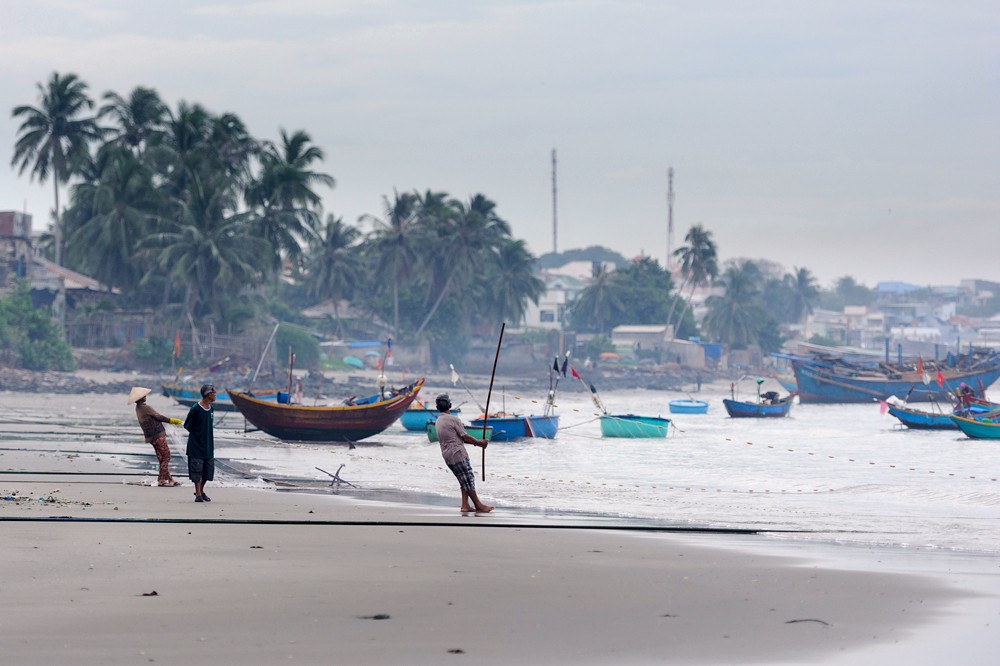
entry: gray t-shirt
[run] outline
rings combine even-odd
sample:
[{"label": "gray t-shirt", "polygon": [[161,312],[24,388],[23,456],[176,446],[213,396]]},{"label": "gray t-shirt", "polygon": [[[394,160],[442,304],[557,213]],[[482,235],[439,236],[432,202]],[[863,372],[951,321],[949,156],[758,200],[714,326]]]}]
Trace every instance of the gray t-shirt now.
[{"label": "gray t-shirt", "polygon": [[436,420],[436,428],[442,455],[446,463],[450,465],[466,460],[468,456],[462,437],[465,433],[464,426],[457,416],[441,413]]}]

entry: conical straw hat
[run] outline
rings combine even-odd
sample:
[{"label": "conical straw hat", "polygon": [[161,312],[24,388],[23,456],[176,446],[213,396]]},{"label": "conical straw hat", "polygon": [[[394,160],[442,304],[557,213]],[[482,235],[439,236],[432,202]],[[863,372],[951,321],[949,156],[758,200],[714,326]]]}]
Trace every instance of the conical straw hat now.
[{"label": "conical straw hat", "polygon": [[140,387],[137,386],[132,388],[129,395],[127,404],[131,405],[148,395],[152,390],[148,388]]}]

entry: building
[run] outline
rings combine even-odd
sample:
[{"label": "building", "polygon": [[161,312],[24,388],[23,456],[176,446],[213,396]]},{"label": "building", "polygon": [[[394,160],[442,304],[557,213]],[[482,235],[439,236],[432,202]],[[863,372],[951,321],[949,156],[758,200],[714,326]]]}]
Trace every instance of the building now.
[{"label": "building", "polygon": [[31,216],[25,213],[10,211],[0,211],[0,293],[5,293],[13,286],[14,280],[30,277],[32,252],[31,235],[32,220]]}]

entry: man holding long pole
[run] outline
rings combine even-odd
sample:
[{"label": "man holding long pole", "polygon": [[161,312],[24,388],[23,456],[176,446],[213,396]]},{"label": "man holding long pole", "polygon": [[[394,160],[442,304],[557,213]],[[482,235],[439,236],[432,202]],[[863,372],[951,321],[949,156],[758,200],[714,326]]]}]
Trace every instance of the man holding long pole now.
[{"label": "man holding long pole", "polygon": [[482,503],[475,489],[475,476],[464,444],[469,444],[486,448],[488,444],[487,439],[479,440],[467,434],[459,418],[449,413],[452,406],[449,395],[443,394],[436,397],[436,407],[440,413],[436,422],[436,428],[442,455],[448,467],[455,475],[458,480],[461,491],[461,513],[473,512],[482,513],[490,512],[495,507]]}]

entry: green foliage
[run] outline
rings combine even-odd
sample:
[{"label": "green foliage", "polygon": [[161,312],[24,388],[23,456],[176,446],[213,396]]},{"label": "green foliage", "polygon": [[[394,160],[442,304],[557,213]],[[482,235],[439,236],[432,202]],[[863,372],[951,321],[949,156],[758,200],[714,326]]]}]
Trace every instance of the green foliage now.
[{"label": "green foliage", "polygon": [[618,325],[627,324],[666,324],[674,297],[670,293],[673,288],[671,277],[656,261],[649,258],[642,258],[615,272],[600,272],[596,277],[593,284],[584,290],[574,304],[571,313],[571,320],[575,328],[603,333]]},{"label": "green foliage", "polygon": [[597,335],[588,340],[585,346],[585,356],[593,360],[597,360],[602,352],[615,352],[615,347],[610,338],[604,335]]},{"label": "green foliage", "polygon": [[70,347],[63,338],[57,325],[53,322],[48,309],[36,309],[32,305],[27,284],[20,283],[10,295],[0,300],[0,348],[4,348],[14,350],[18,366],[30,370],[52,370],[69,371],[75,368]]},{"label": "green foliage", "polygon": [[161,368],[165,368],[170,365],[174,349],[173,342],[157,336],[153,336],[138,340],[133,347],[131,354],[136,361],[145,365]]},{"label": "green foliage", "polygon": [[845,276],[837,279],[832,289],[821,290],[818,299],[817,305],[822,308],[841,312],[845,306],[868,306],[875,302],[876,298],[875,291],[859,283],[849,276]]},{"label": "green foliage", "polygon": [[296,326],[281,324],[275,337],[274,346],[277,362],[279,367],[287,364],[289,347],[296,358],[295,363],[297,368],[314,369],[319,368],[320,354],[319,344],[315,337],[305,330]]}]

